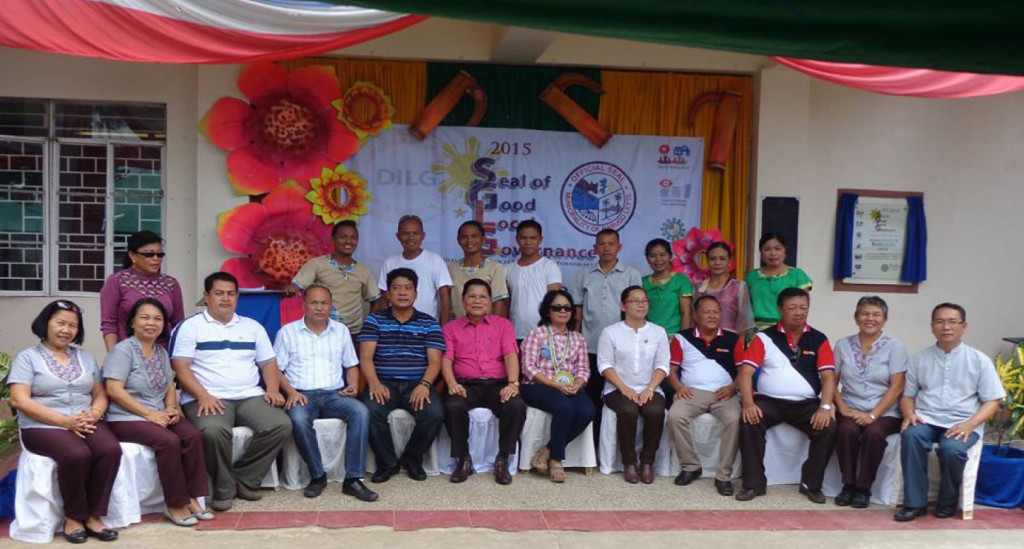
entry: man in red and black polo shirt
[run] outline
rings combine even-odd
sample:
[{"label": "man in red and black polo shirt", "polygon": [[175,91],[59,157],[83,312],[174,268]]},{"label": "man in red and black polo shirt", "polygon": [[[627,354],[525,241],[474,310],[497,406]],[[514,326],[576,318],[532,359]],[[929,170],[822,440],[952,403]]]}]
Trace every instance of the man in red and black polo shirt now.
[{"label": "man in red and black polo shirt", "polygon": [[740,446],[742,454],[742,488],[736,495],[736,500],[747,501],[766,493],[767,481],[764,468],[765,440],[767,430],[784,421],[804,432],[811,439],[808,456],[802,467],[800,492],[816,503],[825,503],[825,498],[821,491],[824,473],[835,446],[836,424],[832,405],[837,383],[832,349],[826,335],[807,325],[810,297],[807,291],[797,288],[787,288],[780,293],[777,302],[782,322],[758,333],[746,350],[737,378],[737,384],[741,393],[743,420],[740,430]]}]

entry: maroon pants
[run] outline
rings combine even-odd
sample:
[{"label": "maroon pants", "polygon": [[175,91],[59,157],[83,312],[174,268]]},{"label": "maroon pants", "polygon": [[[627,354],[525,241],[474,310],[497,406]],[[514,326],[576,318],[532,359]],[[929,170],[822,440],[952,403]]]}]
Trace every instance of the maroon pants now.
[{"label": "maroon pants", "polygon": [[182,418],[177,424],[165,428],[147,421],[118,421],[109,423],[110,428],[120,441],[134,443],[150,447],[155,454],[159,478],[167,507],[182,507],[188,505],[190,498],[206,496],[208,492],[209,478],[206,470],[202,432],[186,419]]},{"label": "maroon pants", "polygon": [[870,492],[887,445],[886,437],[899,432],[901,425],[901,419],[882,416],[865,427],[859,426],[852,418],[838,415],[836,453],[840,468],[843,483]]},{"label": "maroon pants", "polygon": [[617,389],[603,396],[605,405],[616,413],[616,422],[617,438],[622,459],[623,465],[637,463],[636,438],[639,417],[644,419],[644,430],[642,436],[642,444],[639,460],[641,464],[654,464],[664,427],[666,409],[664,396],[660,394],[655,394],[642,407],[626,397]]},{"label": "maroon pants", "polygon": [[84,523],[91,516],[101,517],[107,515],[110,496],[120,463],[121,451],[118,441],[105,422],[97,422],[95,432],[82,438],[67,430],[54,428],[30,428],[21,430],[20,436],[25,448],[30,452],[53,459],[57,464],[58,485],[63,499],[65,516]]}]

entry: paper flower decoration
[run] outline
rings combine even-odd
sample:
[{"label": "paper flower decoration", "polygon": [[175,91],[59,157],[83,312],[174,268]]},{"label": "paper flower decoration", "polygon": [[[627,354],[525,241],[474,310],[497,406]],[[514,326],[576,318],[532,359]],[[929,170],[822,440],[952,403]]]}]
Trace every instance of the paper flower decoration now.
[{"label": "paper flower decoration", "polygon": [[369,82],[359,81],[353,84],[344,94],[342,98],[335,100],[332,104],[337,110],[337,116],[351,131],[356,133],[360,139],[364,139],[368,136],[377,135],[386,129],[391,128],[395,110],[389,98],[381,88]]},{"label": "paper flower decoration", "polygon": [[332,171],[326,168],[322,170],[320,178],[309,180],[312,190],[304,196],[313,204],[313,213],[321,218],[325,224],[335,224],[343,220],[350,219],[355,220],[367,213],[367,204],[372,200],[372,195],[367,189],[367,182],[362,176],[354,172],[349,172],[344,165],[340,164]]},{"label": "paper flower decoration", "polygon": [[[712,243],[719,241],[724,241],[718,229],[711,229],[704,231],[694,226],[687,232],[686,236],[672,243],[674,258],[672,264],[673,270],[683,273],[691,280],[694,285],[698,285],[711,276],[707,267],[701,265],[700,258],[701,254],[705,252]],[[734,246],[725,240],[731,251]]]},{"label": "paper flower decoration", "polygon": [[221,243],[228,251],[246,256],[225,261],[220,269],[236,275],[241,286],[246,288],[263,287],[277,288],[289,283],[300,267],[310,258],[328,253],[333,249],[329,228],[313,215],[312,206],[305,198],[306,190],[293,182],[289,182],[273,189],[260,203],[252,202],[238,206],[220,215],[218,221],[218,232]]},{"label": "paper flower decoration", "polygon": [[331,168],[357,152],[361,140],[340,121],[332,104],[340,95],[338,78],[330,68],[319,66],[304,67],[289,73],[275,64],[267,62],[245,66],[238,78],[238,87],[250,102],[231,97],[223,97],[217,100],[200,122],[199,130],[218,147],[229,152],[227,163],[229,180],[238,194],[257,195],[266,193],[279,184],[291,178],[304,186],[308,186],[308,179],[319,176],[323,167]]}]

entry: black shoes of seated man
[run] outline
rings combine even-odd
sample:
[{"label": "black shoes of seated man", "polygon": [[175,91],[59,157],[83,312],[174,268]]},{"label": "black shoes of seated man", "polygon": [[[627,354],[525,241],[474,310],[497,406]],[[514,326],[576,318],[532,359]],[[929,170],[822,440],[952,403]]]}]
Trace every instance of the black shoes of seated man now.
[{"label": "black shoes of seated man", "polygon": [[471,458],[467,457],[460,457],[455,468],[450,477],[450,483],[460,483],[464,482],[475,472]]},{"label": "black shoes of seated man", "polygon": [[675,478],[674,483],[678,486],[685,486],[700,478],[702,474],[702,469],[698,468],[697,470],[691,471],[682,470]]},{"label": "black shoes of seated man", "polygon": [[361,501],[368,502],[373,502],[379,500],[379,495],[364,485],[360,479],[346,479],[343,481],[342,490],[343,494],[352,496]]},{"label": "black shoes of seated man", "polygon": [[372,483],[380,483],[387,482],[390,478],[399,473],[403,466],[405,468],[410,479],[417,481],[422,481],[426,479],[427,475],[421,464],[404,461],[400,461],[390,467],[378,467],[377,471],[372,475],[370,479]]},{"label": "black shoes of seated man", "polygon": [[927,510],[926,508],[902,507],[893,517],[894,521],[901,522],[906,522],[911,521],[920,516],[924,516]]},{"label": "black shoes of seated man", "polygon": [[801,484],[799,488],[799,493],[805,495],[809,501],[818,504],[823,504],[827,501],[821,490],[808,488],[805,484]]},{"label": "black shoes of seated man", "polygon": [[325,488],[327,483],[327,479],[326,474],[322,476],[311,480],[309,484],[304,488],[303,493],[304,497],[309,498],[315,498],[320,496]]},{"label": "black shoes of seated man", "polygon": [[870,503],[870,492],[855,487],[850,485],[844,485],[842,491],[836,496],[834,501],[837,506],[848,506],[859,509],[867,508]]}]

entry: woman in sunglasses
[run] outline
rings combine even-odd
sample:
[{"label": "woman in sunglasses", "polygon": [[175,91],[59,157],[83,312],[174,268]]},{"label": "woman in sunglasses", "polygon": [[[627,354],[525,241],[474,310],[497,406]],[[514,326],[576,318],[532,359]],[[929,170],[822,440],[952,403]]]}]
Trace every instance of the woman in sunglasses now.
[{"label": "woman in sunglasses", "polygon": [[[184,317],[184,308],[181,289],[177,279],[159,272],[165,256],[162,237],[150,231],[141,231],[131,235],[127,241],[127,252],[124,259],[123,269],[109,276],[100,292],[101,320],[101,330],[106,348],[108,352],[120,341],[128,338],[127,329],[131,309],[140,298],[152,298],[161,302],[167,311],[167,335]],[[168,337],[163,334],[157,342],[167,348]]]},{"label": "woman in sunglasses", "polygon": [[10,406],[17,411],[21,442],[27,451],[53,459],[57,464],[57,481],[63,502],[65,519],[63,531],[70,543],[84,543],[89,535],[104,541],[116,540],[117,532],[106,527],[99,517],[107,515],[110,496],[121,459],[121,451],[117,438],[102,419],[107,410],[108,400],[101,381],[100,371],[92,354],[78,347],[83,341],[81,308],[68,300],[58,300],[47,305],[31,324],[32,332],[40,339],[38,344],[19,353],[12,363],[7,383],[10,387]]},{"label": "woman in sunglasses", "polygon": [[581,389],[586,386],[590,374],[586,342],[582,334],[575,329],[578,321],[571,295],[565,290],[549,290],[543,298],[539,307],[540,320],[537,328],[532,329],[524,339],[521,348],[523,383],[521,389],[522,397],[528,405],[551,414],[552,418],[549,443],[538,450],[531,460],[531,465],[537,472],[548,475],[551,482],[562,483],[566,478],[563,463],[567,444],[579,436],[593,420],[595,415],[594,404]]}]

